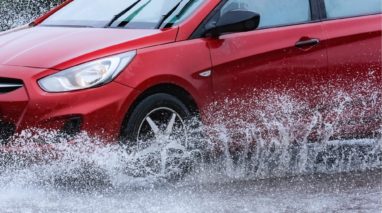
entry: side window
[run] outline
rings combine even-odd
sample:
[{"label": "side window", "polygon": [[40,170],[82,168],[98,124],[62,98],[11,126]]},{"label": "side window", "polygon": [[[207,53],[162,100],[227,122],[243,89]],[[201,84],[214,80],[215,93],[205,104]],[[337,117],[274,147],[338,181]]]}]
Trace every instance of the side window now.
[{"label": "side window", "polygon": [[229,0],[226,4],[222,9],[222,14],[231,10],[240,9],[244,9],[255,12],[260,14],[260,23],[259,28],[266,28],[270,27],[287,25],[298,24],[308,22],[311,20],[310,0]]},{"label": "side window", "polygon": [[325,0],[325,4],[327,16],[327,18],[332,19],[337,18],[348,17],[366,15],[371,14],[380,13],[382,9],[382,0]]}]

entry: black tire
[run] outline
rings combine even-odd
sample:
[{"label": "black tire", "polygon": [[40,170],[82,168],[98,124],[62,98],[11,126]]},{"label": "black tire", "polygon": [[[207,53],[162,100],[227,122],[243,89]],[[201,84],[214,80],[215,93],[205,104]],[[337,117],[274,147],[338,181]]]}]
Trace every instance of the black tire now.
[{"label": "black tire", "polygon": [[[163,143],[158,139],[140,142],[140,135],[142,131],[142,126],[145,122],[148,127],[146,119],[152,112],[158,109],[170,109],[172,113],[177,115],[178,121],[182,121],[183,127],[182,132],[185,135],[179,135],[185,140],[187,140],[188,134],[187,122],[192,116],[192,114],[185,104],[177,98],[171,95],[163,93],[158,93],[147,97],[137,104],[130,114],[128,118],[126,118],[121,134],[121,142],[131,154],[142,152],[141,143],[146,148],[150,146],[154,143]],[[132,167],[127,170],[133,170],[137,168],[142,169],[138,171],[132,171],[133,175],[141,177],[143,176],[158,175],[154,173],[159,173],[166,178],[172,180],[181,178],[191,170],[191,162],[188,155],[188,151],[187,142],[183,143],[185,149],[178,153],[178,150],[174,151],[176,157],[170,156],[168,162],[166,159],[166,168],[162,168],[160,173],[157,167],[151,166],[156,168],[149,171],[151,172],[141,170],[147,170],[149,164],[159,165],[158,161],[152,160],[154,158],[165,149],[158,145],[158,152],[153,153],[154,157],[150,156],[145,159],[144,158],[138,159],[130,165]],[[160,116],[162,114],[157,114],[156,119],[158,120]],[[163,118],[165,123],[167,118]]]},{"label": "black tire", "polygon": [[190,110],[177,98],[171,95],[163,93],[159,93],[150,96],[141,101],[133,110],[129,117],[125,121],[121,136],[122,143],[129,145],[129,143],[133,144],[137,141],[139,128],[140,125],[147,115],[148,113],[157,108],[163,107],[167,107],[172,109],[180,115],[184,121],[189,120],[192,116]]}]

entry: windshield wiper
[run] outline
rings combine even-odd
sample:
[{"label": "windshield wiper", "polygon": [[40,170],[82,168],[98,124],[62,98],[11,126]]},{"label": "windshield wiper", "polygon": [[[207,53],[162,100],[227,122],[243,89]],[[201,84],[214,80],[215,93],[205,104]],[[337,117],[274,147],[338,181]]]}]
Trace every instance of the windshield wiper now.
[{"label": "windshield wiper", "polygon": [[142,1],[140,0],[138,0],[136,1],[125,9],[113,17],[113,19],[104,27],[111,27],[113,23],[129,11],[133,8],[140,2]]},{"label": "windshield wiper", "polygon": [[178,3],[165,14],[162,17],[158,23],[155,28],[158,29],[160,29],[161,25],[173,14],[183,1],[184,0],[180,0]]},{"label": "windshield wiper", "polygon": [[117,26],[120,27],[124,27],[130,23],[132,19],[133,20],[152,0],[150,0],[145,3],[145,4],[140,7],[130,15]]},{"label": "windshield wiper", "polygon": [[[195,2],[198,2],[195,0],[188,0],[181,9],[175,16],[171,21],[167,22],[163,28],[167,28],[171,27],[175,24],[175,20],[179,19],[179,17],[185,13]],[[162,24],[163,26],[163,23]]]}]

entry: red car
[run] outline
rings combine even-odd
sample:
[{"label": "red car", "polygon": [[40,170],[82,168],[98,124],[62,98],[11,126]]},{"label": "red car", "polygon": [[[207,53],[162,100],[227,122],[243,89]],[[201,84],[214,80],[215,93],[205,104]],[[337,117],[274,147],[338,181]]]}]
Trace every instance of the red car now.
[{"label": "red car", "polygon": [[[381,69],[381,0],[348,1],[340,0],[177,0],[74,0],[68,1],[27,26],[0,34],[0,136],[4,141],[14,134],[28,128],[56,129],[71,134],[84,131],[110,139],[119,139],[123,142],[147,140],[156,136],[186,135],[186,122],[190,117],[198,116],[208,124],[210,104],[225,105],[225,100],[232,98],[245,99],[255,91],[292,91],[298,97],[305,99],[314,107],[328,95],[326,91],[351,90],[351,84],[366,82],[380,92],[382,76]],[[354,128],[361,133],[367,133],[369,126],[362,125]],[[368,117],[377,118],[370,110]]]}]

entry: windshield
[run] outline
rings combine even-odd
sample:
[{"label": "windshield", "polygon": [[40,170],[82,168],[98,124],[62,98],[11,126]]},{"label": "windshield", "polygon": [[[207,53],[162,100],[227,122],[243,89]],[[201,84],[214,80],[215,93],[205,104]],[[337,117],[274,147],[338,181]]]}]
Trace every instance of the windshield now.
[{"label": "windshield", "polygon": [[119,28],[142,29],[158,29],[170,27],[181,22],[186,18],[202,4],[203,0],[75,0],[49,17],[40,24],[43,26],[56,26],[79,27],[112,27]]}]

